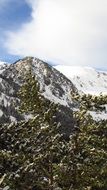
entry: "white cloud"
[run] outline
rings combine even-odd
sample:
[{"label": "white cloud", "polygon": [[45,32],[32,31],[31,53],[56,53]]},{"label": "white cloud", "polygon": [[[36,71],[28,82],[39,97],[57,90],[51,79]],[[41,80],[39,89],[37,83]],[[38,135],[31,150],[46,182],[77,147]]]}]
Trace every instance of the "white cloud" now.
[{"label": "white cloud", "polygon": [[7,35],[6,46],[9,52],[16,55],[27,56],[29,55],[34,56],[50,61],[56,61],[63,64],[78,65],[87,65],[97,67],[107,67],[107,58],[106,54],[107,50],[107,0],[47,0],[26,0],[32,8],[32,21],[28,23],[23,25],[18,31],[14,32],[8,32]]}]

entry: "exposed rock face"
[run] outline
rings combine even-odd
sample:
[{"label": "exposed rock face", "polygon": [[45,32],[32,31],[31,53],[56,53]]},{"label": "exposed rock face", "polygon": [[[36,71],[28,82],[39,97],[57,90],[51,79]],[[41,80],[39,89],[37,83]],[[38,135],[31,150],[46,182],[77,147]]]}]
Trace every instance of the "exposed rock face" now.
[{"label": "exposed rock face", "polygon": [[71,93],[77,91],[77,90],[71,81],[68,79],[62,74],[51,66],[38,59],[31,57],[27,57],[26,59],[20,60],[13,64],[8,65],[2,64],[0,67],[0,122],[2,123],[19,121],[25,118],[24,117],[24,116],[19,114],[17,110],[18,104],[19,106],[19,101],[20,101],[17,96],[17,93],[24,81],[24,77],[28,72],[30,69],[35,76],[35,77],[38,81],[40,85],[40,88],[41,92],[44,96],[46,98],[53,102],[58,103],[61,105],[61,110],[57,117],[58,121],[61,121],[65,127],[65,123],[69,123],[68,124],[68,134],[71,129],[73,125],[72,113],[73,103],[72,99],[71,98]]}]

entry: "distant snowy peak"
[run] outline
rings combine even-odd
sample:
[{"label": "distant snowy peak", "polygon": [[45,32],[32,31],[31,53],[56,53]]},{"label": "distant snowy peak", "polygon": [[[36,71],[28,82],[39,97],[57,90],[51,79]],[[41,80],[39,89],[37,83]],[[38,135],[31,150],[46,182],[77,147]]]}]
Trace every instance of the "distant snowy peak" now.
[{"label": "distant snowy peak", "polygon": [[6,62],[0,61],[0,65],[4,64]]},{"label": "distant snowy peak", "polygon": [[5,63],[1,61],[0,62],[0,71],[5,65]]},{"label": "distant snowy peak", "polygon": [[103,94],[107,94],[107,72],[102,71],[98,71],[93,68],[89,67],[80,67],[70,66],[58,65],[54,67],[68,78],[71,80],[78,90],[83,92],[87,94],[98,95],[102,93]]},{"label": "distant snowy peak", "polygon": [[0,61],[0,75],[4,70],[7,66],[8,66],[6,62]]},{"label": "distant snowy peak", "polygon": [[5,65],[9,63],[1,61],[0,62],[0,67]]}]

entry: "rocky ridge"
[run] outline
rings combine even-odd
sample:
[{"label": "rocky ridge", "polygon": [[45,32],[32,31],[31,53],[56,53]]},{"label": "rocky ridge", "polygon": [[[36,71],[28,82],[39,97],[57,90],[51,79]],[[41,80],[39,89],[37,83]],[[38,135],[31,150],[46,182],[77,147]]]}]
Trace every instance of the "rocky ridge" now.
[{"label": "rocky ridge", "polygon": [[[76,93],[85,94],[92,94],[98,95],[102,92],[107,95],[107,72],[99,72],[92,68],[88,68],[76,67],[74,68],[70,66],[69,67],[65,66],[56,66],[55,68],[44,62],[40,60],[33,57],[26,57],[25,59],[19,60],[13,64],[7,64],[0,61],[0,122],[5,123],[16,122],[25,119],[29,119],[30,115],[23,115],[19,114],[18,109],[19,103],[20,101],[17,96],[17,93],[21,86],[23,85],[25,76],[26,76],[30,70],[40,85],[40,90],[42,95],[47,99],[51,101],[60,105],[60,113],[58,113],[58,120],[61,120],[64,124],[64,128],[67,122],[70,128],[73,125],[72,112],[78,109],[78,102],[75,102],[72,98],[72,94]],[[89,111],[89,112],[95,120],[107,119],[107,105],[102,105],[105,107],[105,111]]]},{"label": "rocky ridge", "polygon": [[13,63],[15,64],[10,64],[6,65],[2,64],[0,68],[0,117],[0,121],[1,123],[5,123],[16,122],[24,119],[28,119],[29,117],[24,115],[20,115],[17,109],[20,101],[17,96],[17,93],[21,86],[24,82],[24,78],[28,73],[30,69],[33,75],[35,75],[35,79],[39,81],[41,94],[46,98],[55,103],[59,103],[60,105],[60,113],[58,113],[58,121],[62,119],[62,123],[67,121],[69,127],[72,127],[73,123],[72,114],[72,109],[74,106],[74,102],[72,101],[71,94],[77,91],[76,87],[73,84],[73,83],[62,74],[54,68],[46,63],[38,59],[32,57],[28,57]]}]

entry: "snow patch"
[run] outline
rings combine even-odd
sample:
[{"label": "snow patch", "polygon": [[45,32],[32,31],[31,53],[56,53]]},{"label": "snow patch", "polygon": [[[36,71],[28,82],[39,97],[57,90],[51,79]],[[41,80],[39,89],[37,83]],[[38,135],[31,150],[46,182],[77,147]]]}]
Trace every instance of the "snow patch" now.
[{"label": "snow patch", "polygon": [[95,120],[96,121],[107,120],[107,113],[102,112],[88,111],[87,113],[91,115],[94,121]]},{"label": "snow patch", "polygon": [[62,73],[69,79],[71,80],[74,85],[75,85],[78,90],[84,92],[85,94],[100,95],[101,93],[103,94],[107,94],[107,72],[101,71],[97,71],[93,68],[89,67],[80,67],[70,66],[59,65],[55,66],[55,68]]},{"label": "snow patch", "polygon": [[3,115],[3,111],[1,109],[0,111],[0,117],[4,116]]},{"label": "snow patch", "polygon": [[15,117],[11,116],[10,117],[11,122],[16,123],[17,121]]}]

